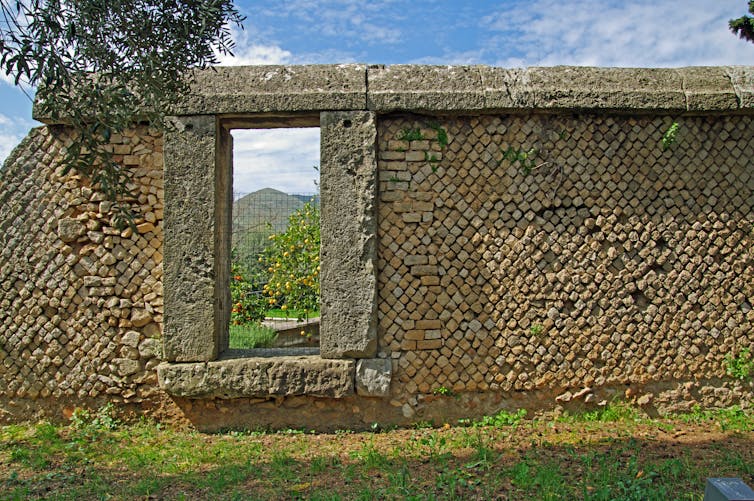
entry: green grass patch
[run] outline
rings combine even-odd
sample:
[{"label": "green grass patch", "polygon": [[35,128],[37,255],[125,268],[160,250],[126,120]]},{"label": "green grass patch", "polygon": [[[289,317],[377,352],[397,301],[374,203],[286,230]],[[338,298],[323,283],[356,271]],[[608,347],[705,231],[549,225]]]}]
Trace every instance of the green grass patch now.
[{"label": "green grass patch", "polygon": [[298,318],[316,318],[320,316],[319,310],[308,311],[308,317],[306,312],[302,310],[298,310],[292,309],[283,310],[279,308],[275,308],[267,310],[266,317],[277,318],[297,319]]},{"label": "green grass patch", "polygon": [[617,410],[613,405],[608,412],[570,420],[524,420],[521,412],[505,412],[465,426],[324,434],[294,432],[205,434],[171,429],[148,421],[124,424],[116,419],[108,406],[99,411],[79,412],[68,426],[45,423],[0,427],[0,499],[333,499],[615,499],[628,500],[701,499],[706,476],[739,477],[751,484],[754,479],[754,452],[750,446],[754,436],[754,417],[745,410],[696,411],[669,419],[636,419],[637,411]]},{"label": "green grass patch", "polygon": [[235,349],[244,349],[265,348],[273,346],[277,338],[277,332],[272,328],[264,326],[260,324],[248,323],[249,324],[233,325],[229,325],[229,347]]}]

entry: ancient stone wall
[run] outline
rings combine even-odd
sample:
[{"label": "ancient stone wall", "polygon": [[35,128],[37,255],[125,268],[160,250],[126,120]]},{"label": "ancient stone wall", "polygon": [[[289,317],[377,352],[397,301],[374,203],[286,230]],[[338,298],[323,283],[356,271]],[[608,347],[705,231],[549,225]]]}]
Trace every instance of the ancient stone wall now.
[{"label": "ancient stone wall", "polygon": [[[660,141],[673,118],[588,115],[545,115],[527,114],[443,118],[415,116],[384,117],[379,124],[379,285],[380,345],[384,355],[394,358],[394,391],[402,401],[443,388],[455,393],[542,391],[563,403],[576,394],[590,402],[605,398],[601,388],[724,377],[726,356],[754,343],[752,302],[752,226],[754,130],[751,117],[692,117],[680,119],[680,142],[666,151]],[[530,153],[525,160],[511,151]]]},{"label": "ancient stone wall", "polygon": [[[0,171],[0,423],[43,416],[60,419],[77,406],[95,407],[109,400],[141,412],[163,411],[209,430],[231,427],[294,426],[323,429],[428,421],[441,422],[509,409],[587,408],[625,397],[655,413],[704,406],[752,405],[752,385],[727,377],[725,357],[754,346],[752,266],[754,187],[754,78],[748,68],[649,70],[566,68],[515,70],[480,67],[269,67],[228,69],[199,75],[199,89],[187,99],[172,140],[143,126],[112,140],[113,154],[134,176],[134,200],[142,214],[134,230],[113,227],[109,202],[81,176],[64,172],[60,159],[72,139],[63,124],[34,129]],[[323,256],[323,293],[338,305],[321,318],[327,339],[320,357],[263,357],[225,351],[223,274],[228,261],[217,250],[229,246],[230,128],[321,124],[323,127],[323,191],[345,209],[326,216],[331,240]],[[163,303],[163,252],[168,249],[165,275],[176,283],[193,272],[197,280],[171,289]],[[678,122],[677,143],[665,149],[661,139],[672,122]],[[340,305],[356,304],[358,319],[345,316]],[[163,227],[177,237],[163,246]],[[203,196],[187,197],[188,185]],[[331,221],[347,212],[351,221]],[[163,331],[165,315],[174,326]]]},{"label": "ancient stone wall", "polygon": [[9,158],[0,173],[0,353],[0,420],[25,417],[25,402],[36,400],[41,411],[49,400],[53,407],[73,406],[76,402],[94,403],[106,399],[121,402],[137,402],[151,398],[157,393],[154,367],[161,360],[162,280],[163,159],[161,133],[142,127],[122,137],[113,137],[111,146],[116,160],[133,173],[134,202],[142,212],[135,229],[120,230],[111,225],[110,202],[76,173],[65,174],[60,162],[66,146],[73,140],[64,127],[35,128]]}]

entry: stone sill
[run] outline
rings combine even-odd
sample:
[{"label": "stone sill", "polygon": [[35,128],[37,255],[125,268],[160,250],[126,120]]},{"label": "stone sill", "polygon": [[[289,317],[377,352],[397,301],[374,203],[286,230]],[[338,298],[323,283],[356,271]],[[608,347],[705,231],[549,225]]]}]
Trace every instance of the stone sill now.
[{"label": "stone sill", "polygon": [[255,352],[244,350],[237,350],[225,353],[222,359],[209,362],[175,363],[162,363],[157,368],[159,384],[162,389],[172,396],[190,398],[217,398],[226,399],[235,398],[307,395],[334,398],[341,398],[354,394],[355,360],[323,359],[317,355],[280,355],[271,353],[267,356],[247,356]]}]

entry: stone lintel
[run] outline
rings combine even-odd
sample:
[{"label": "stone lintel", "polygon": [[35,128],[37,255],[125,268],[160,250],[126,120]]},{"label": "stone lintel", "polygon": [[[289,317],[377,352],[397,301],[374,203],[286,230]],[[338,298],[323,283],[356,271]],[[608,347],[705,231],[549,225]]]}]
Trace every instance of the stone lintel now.
[{"label": "stone lintel", "polygon": [[374,113],[361,111],[348,112],[324,112],[321,116],[321,176],[320,183],[321,207],[321,306],[320,349],[322,358],[372,358],[377,351],[376,278],[376,197],[377,167],[375,146],[376,140],[376,118]]},{"label": "stone lintel", "polygon": [[354,378],[355,360],[326,360],[316,356],[282,356],[269,358],[239,358],[202,363],[163,363],[156,368],[160,387],[172,396],[190,398],[235,398],[303,395],[336,398],[346,397],[354,393]]},{"label": "stone lintel", "polygon": [[311,111],[365,109],[366,91],[365,66],[360,64],[344,64],[340,65],[301,65],[285,66],[281,65],[263,66],[217,67],[195,73],[196,80],[189,95],[183,98],[173,113],[177,114],[219,114]]},{"label": "stone lintel", "polygon": [[217,269],[226,258],[217,243],[222,239],[222,224],[218,219],[218,209],[227,203],[218,191],[215,164],[219,129],[214,116],[187,116],[174,119],[174,128],[166,132],[164,149],[165,165],[164,266],[164,354],[167,361],[190,362],[214,360],[222,349],[217,328],[225,317],[219,309],[227,310],[228,306],[223,300],[226,294],[216,295],[216,288],[224,277],[223,271]]}]

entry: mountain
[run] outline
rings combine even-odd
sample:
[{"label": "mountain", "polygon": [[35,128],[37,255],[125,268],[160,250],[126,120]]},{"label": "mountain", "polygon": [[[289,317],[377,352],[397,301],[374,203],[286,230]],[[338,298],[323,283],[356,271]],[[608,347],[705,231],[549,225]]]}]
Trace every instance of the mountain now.
[{"label": "mountain", "polygon": [[256,261],[256,257],[268,242],[268,236],[273,233],[279,233],[286,230],[290,214],[304,206],[307,201],[316,200],[315,195],[288,194],[272,188],[265,188],[248,194],[234,201],[232,211],[232,245],[239,259],[250,264]]}]

